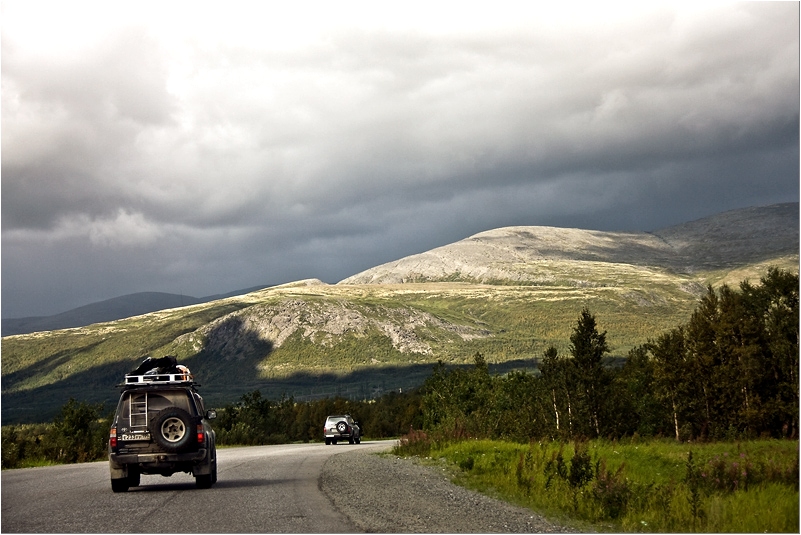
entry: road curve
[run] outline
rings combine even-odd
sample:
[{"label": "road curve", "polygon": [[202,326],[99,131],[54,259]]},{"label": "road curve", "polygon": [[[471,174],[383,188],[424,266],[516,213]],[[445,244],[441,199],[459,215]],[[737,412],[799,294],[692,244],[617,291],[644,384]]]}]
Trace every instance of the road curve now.
[{"label": "road curve", "polygon": [[3,471],[1,477],[2,504],[0,518],[0,530],[4,533],[36,532],[63,533],[244,533],[252,532],[331,533],[357,532],[361,530],[334,507],[319,485],[323,465],[333,455],[356,450],[366,453],[389,449],[394,442],[383,441],[349,445],[301,444],[218,449],[218,481],[211,489],[197,490],[191,475],[178,473],[168,478],[157,475],[142,475],[141,486],[119,495],[111,492],[107,462],[103,462]]}]

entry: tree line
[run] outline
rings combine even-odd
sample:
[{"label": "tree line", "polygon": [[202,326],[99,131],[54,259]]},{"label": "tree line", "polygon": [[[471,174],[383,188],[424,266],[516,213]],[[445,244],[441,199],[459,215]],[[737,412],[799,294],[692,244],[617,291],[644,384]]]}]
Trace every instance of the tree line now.
[{"label": "tree line", "polygon": [[422,425],[421,394],[419,390],[404,393],[390,392],[375,400],[352,400],[341,397],[329,398],[298,403],[291,397],[283,397],[276,402],[263,397],[260,391],[256,390],[242,396],[236,403],[230,404],[217,411],[218,417],[213,422],[218,444],[241,445],[252,445],[323,441],[323,426],[328,415],[349,414],[359,423],[364,435],[370,438],[383,438],[396,437]]},{"label": "tree line", "polygon": [[[338,397],[300,403],[286,396],[276,401],[263,397],[259,389],[245,394],[237,401],[217,410],[218,417],[212,421],[218,445],[255,445],[323,441],[323,425],[328,415],[351,414],[360,424],[368,438],[383,438],[396,437],[422,425],[420,390],[405,393],[390,392],[377,399],[356,401]],[[17,424],[2,427],[2,469],[45,464],[86,462],[100,460],[107,458],[107,444],[113,413],[105,412],[103,404],[94,404],[76,400],[71,398],[60,410],[53,423]]]},{"label": "tree line", "polygon": [[545,351],[539,363],[539,373],[514,372],[504,376],[490,376],[485,357],[476,353],[472,370],[448,370],[440,362],[422,388],[423,430],[435,430],[454,436],[524,440],[535,438],[569,439],[601,437],[616,438],[635,435],[673,437],[677,440],[714,440],[757,437],[798,438],[799,341],[798,275],[771,268],[756,287],[744,280],[737,291],[724,284],[717,292],[710,285],[688,322],[631,350],[622,366],[611,366],[606,333],[598,330],[596,319],[587,308],[583,309],[571,334],[568,354],[560,356],[553,346]]},{"label": "tree line", "polygon": [[38,464],[58,464],[96,461],[103,458],[107,455],[107,446],[111,416],[102,416],[103,404],[92,404],[71,398],[62,407],[52,423],[24,424],[16,424],[2,427],[2,469],[15,468]]},{"label": "tree line", "polygon": [[[613,365],[605,331],[600,332],[594,314],[583,308],[571,335],[567,355],[550,346],[539,360],[537,373],[518,371],[503,375],[491,375],[485,357],[477,352],[472,368],[446,367],[440,360],[420,388],[402,393],[392,392],[373,400],[351,400],[339,397],[299,403],[287,396],[273,402],[256,390],[242,396],[238,401],[220,408],[213,424],[219,445],[252,445],[323,440],[323,423],[328,415],[349,413],[360,423],[366,438],[397,437],[417,429],[453,437],[496,438],[526,442],[533,439],[571,440],[596,437],[653,436],[672,437],[678,440],[719,440],[764,437],[799,438],[799,276],[772,267],[756,286],[744,280],[737,290],[725,285],[716,291],[710,285],[689,321],[631,350],[622,365]],[[12,425],[2,428],[2,468],[18,467],[31,459],[50,462],[80,462],[104,458],[112,414],[103,415],[103,406],[69,400],[51,424]]]}]

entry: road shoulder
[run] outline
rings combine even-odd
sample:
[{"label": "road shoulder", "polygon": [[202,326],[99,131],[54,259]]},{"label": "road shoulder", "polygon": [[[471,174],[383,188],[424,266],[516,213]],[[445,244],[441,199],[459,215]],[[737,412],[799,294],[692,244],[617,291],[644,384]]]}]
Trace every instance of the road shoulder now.
[{"label": "road shoulder", "polygon": [[442,469],[420,464],[411,459],[359,451],[358,447],[331,457],[324,464],[320,480],[320,488],[338,509],[365,532],[404,533],[521,533],[528,532],[567,533],[573,530],[552,523],[533,512],[452,484]]}]

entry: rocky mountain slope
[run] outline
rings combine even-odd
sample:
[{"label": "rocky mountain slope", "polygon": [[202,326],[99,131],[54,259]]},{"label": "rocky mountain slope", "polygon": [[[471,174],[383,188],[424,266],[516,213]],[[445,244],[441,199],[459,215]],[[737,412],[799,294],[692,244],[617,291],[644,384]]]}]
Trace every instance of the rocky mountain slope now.
[{"label": "rocky mountain slope", "polygon": [[761,207],[751,207],[727,212],[660,230],[654,234],[665,241],[682,261],[688,271],[723,269],[784,257],[798,256],[799,252],[799,203],[786,203]]},{"label": "rocky mountain slope", "polygon": [[[193,342],[196,350],[202,349],[196,342],[203,340],[203,348],[219,355],[224,359],[232,359],[249,351],[244,339],[269,341],[272,348],[278,348],[291,337],[296,334],[302,339],[329,348],[346,334],[364,338],[372,328],[388,338],[393,348],[402,353],[431,354],[432,348],[416,333],[422,329],[429,331],[436,329],[449,332],[466,340],[488,335],[488,331],[445,321],[429,313],[405,307],[378,306],[369,310],[348,301],[312,301],[290,297],[275,303],[254,305],[241,312],[236,312],[209,323],[197,331],[178,338],[175,343],[179,345],[186,340]],[[249,332],[249,337],[234,337],[235,332]]]},{"label": "rocky mountain slope", "polygon": [[799,251],[799,207],[798,202],[731,211],[653,232],[606,232],[589,230],[535,226],[506,227],[483,232],[454,243],[372,268],[343,280],[339,284],[387,284],[412,282],[465,281],[488,283],[508,282],[546,284],[564,278],[559,267],[565,263],[584,262],[633,265],[660,269],[676,273],[689,273],[735,267],[783,257],[797,256]]}]

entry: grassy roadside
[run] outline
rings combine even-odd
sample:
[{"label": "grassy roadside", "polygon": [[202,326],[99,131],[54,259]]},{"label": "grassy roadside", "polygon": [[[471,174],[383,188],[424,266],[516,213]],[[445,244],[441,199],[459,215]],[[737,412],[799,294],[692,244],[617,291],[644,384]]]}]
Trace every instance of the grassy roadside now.
[{"label": "grassy roadside", "polygon": [[797,533],[799,529],[799,443],[795,441],[762,440],[731,443],[687,444],[664,440],[630,440],[622,442],[592,441],[583,443],[533,442],[529,445],[489,440],[435,441],[419,433],[404,438],[396,450],[397,454],[415,454],[448,464],[452,469],[456,483],[532,509],[546,516],[571,525],[604,531],[647,532],[752,532]]}]

